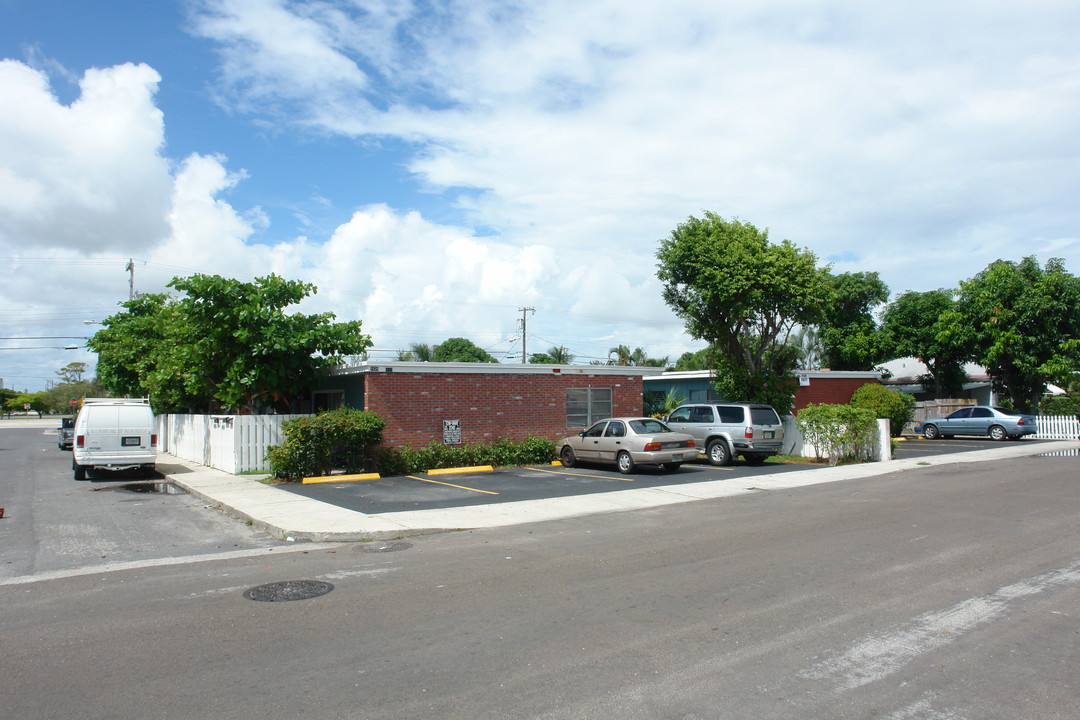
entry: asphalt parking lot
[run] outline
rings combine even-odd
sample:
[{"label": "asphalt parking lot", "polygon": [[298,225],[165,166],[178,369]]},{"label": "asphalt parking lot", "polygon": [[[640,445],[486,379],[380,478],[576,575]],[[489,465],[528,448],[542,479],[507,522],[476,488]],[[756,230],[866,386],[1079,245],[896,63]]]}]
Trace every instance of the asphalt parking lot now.
[{"label": "asphalt parking lot", "polygon": [[500,469],[490,472],[430,476],[422,474],[338,483],[302,484],[284,484],[277,487],[300,495],[359,512],[372,514],[483,505],[656,487],[667,487],[690,483],[786,472],[811,472],[822,466],[774,464],[751,466],[739,461],[724,467],[714,467],[703,461],[684,465],[679,471],[669,472],[644,466],[629,475],[622,475],[611,467],[599,465],[568,468],[555,465]]},{"label": "asphalt parking lot", "polygon": [[[633,474],[623,475],[610,466],[592,465],[565,468],[558,465],[500,469],[490,472],[431,475],[422,474],[336,483],[303,484],[283,484],[277,487],[292,493],[365,514],[375,514],[484,505],[646,488],[677,486],[681,484],[791,472],[811,472],[826,466],[818,465],[768,463],[752,467],[739,460],[729,466],[715,467],[702,460],[684,465],[679,471],[669,472],[646,466],[639,467]],[[956,438],[938,440],[908,439],[897,444],[894,458],[904,459],[989,449],[1001,444],[986,438]],[[1018,442],[1037,443],[1041,441],[1026,438]]]},{"label": "asphalt parking lot", "polygon": [[[893,455],[895,459],[906,459],[918,457],[933,456],[994,448],[1002,444],[1000,441],[994,441],[987,437],[956,437],[949,439],[941,439],[929,440],[918,438],[908,438],[896,444]],[[1030,438],[1026,438],[1016,441],[1005,441],[1009,443],[1033,443],[1046,442]]]}]

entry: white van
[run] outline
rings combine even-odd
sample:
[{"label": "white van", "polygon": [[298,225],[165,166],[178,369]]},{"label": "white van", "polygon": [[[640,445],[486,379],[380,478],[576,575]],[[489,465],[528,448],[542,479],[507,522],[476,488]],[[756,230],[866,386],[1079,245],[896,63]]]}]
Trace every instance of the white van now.
[{"label": "white van", "polygon": [[154,416],[147,399],[101,398],[85,398],[75,421],[75,433],[73,449],[73,470],[75,480],[85,480],[87,471],[141,469],[145,477],[154,472],[157,452],[157,439]]}]

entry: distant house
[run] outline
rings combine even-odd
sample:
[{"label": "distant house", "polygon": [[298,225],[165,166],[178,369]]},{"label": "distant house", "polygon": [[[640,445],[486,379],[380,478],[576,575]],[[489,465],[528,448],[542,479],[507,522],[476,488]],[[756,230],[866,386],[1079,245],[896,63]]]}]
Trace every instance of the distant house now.
[{"label": "distant house", "polygon": [[434,441],[450,444],[488,442],[501,438],[520,440],[532,435],[554,439],[577,432],[603,416],[640,415],[643,411],[643,378],[662,373],[662,368],[617,366],[372,361],[334,369],[325,376],[312,396],[316,411],[348,406],[377,413],[387,423],[383,433],[384,443],[393,446],[422,446]]},{"label": "distant house", "polygon": [[[803,370],[797,372],[799,385],[794,398],[794,413],[812,403],[844,404],[849,402],[854,391],[865,384],[880,382],[882,373],[875,371],[851,371]],[[713,375],[712,371],[672,371],[643,377],[645,390],[652,402],[661,404],[669,391],[674,391],[685,399],[687,403],[738,401],[744,398],[723,398],[714,389]]]},{"label": "distant house", "polygon": [[[932,391],[926,391],[919,378],[929,372],[927,365],[913,357],[905,357],[888,362],[882,366],[892,376],[882,381],[887,388],[912,395],[919,401],[928,401],[937,399]],[[996,405],[1000,401],[993,389],[992,379],[983,367],[973,364],[965,364],[964,369],[966,376],[962,391],[954,399],[967,399],[978,405]]]}]

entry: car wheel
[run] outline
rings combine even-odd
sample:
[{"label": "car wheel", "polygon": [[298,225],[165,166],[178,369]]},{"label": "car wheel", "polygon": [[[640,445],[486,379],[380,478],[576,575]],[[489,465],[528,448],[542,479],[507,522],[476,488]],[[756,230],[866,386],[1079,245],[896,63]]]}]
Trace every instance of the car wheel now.
[{"label": "car wheel", "polygon": [[725,441],[718,439],[711,442],[707,447],[707,455],[710,463],[716,466],[723,466],[728,465],[731,461],[731,453]]},{"label": "car wheel", "polygon": [[932,440],[937,439],[940,435],[938,428],[934,425],[926,425],[923,429],[923,436],[928,440]]},{"label": "car wheel", "polygon": [[989,437],[993,440],[998,441],[1002,441],[1007,438],[1007,434],[1004,428],[998,425],[995,425],[989,428]]},{"label": "car wheel", "polygon": [[634,461],[629,452],[625,451],[620,451],[617,456],[617,466],[620,473],[627,474],[633,472],[635,465]]},{"label": "car wheel", "polygon": [[662,466],[666,471],[670,472],[674,472],[678,471],[681,467],[683,463],[677,462],[670,463],[666,463]]},{"label": "car wheel", "polygon": [[747,464],[756,466],[761,465],[765,462],[766,456],[758,454],[752,454],[750,455],[743,455],[743,458]]},{"label": "car wheel", "polygon": [[87,476],[86,473],[86,468],[77,464],[73,462],[73,469],[74,479],[77,481],[85,481]]},{"label": "car wheel", "polygon": [[570,468],[574,467],[576,462],[576,457],[573,450],[569,446],[565,446],[562,450],[560,455],[562,464],[564,466]]}]

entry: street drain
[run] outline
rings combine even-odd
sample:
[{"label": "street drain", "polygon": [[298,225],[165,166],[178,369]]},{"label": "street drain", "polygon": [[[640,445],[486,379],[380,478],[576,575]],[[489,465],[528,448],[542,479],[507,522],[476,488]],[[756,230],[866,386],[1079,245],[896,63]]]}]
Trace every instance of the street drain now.
[{"label": "street drain", "polygon": [[266,584],[249,589],[243,593],[244,597],[251,600],[266,602],[281,602],[308,599],[324,595],[335,588],[331,583],[320,581],[302,580],[298,581],[288,581]]},{"label": "street drain", "polygon": [[401,541],[394,541],[392,542],[360,543],[357,548],[360,552],[371,553],[377,553],[394,552],[408,549],[412,547],[412,543]]}]

